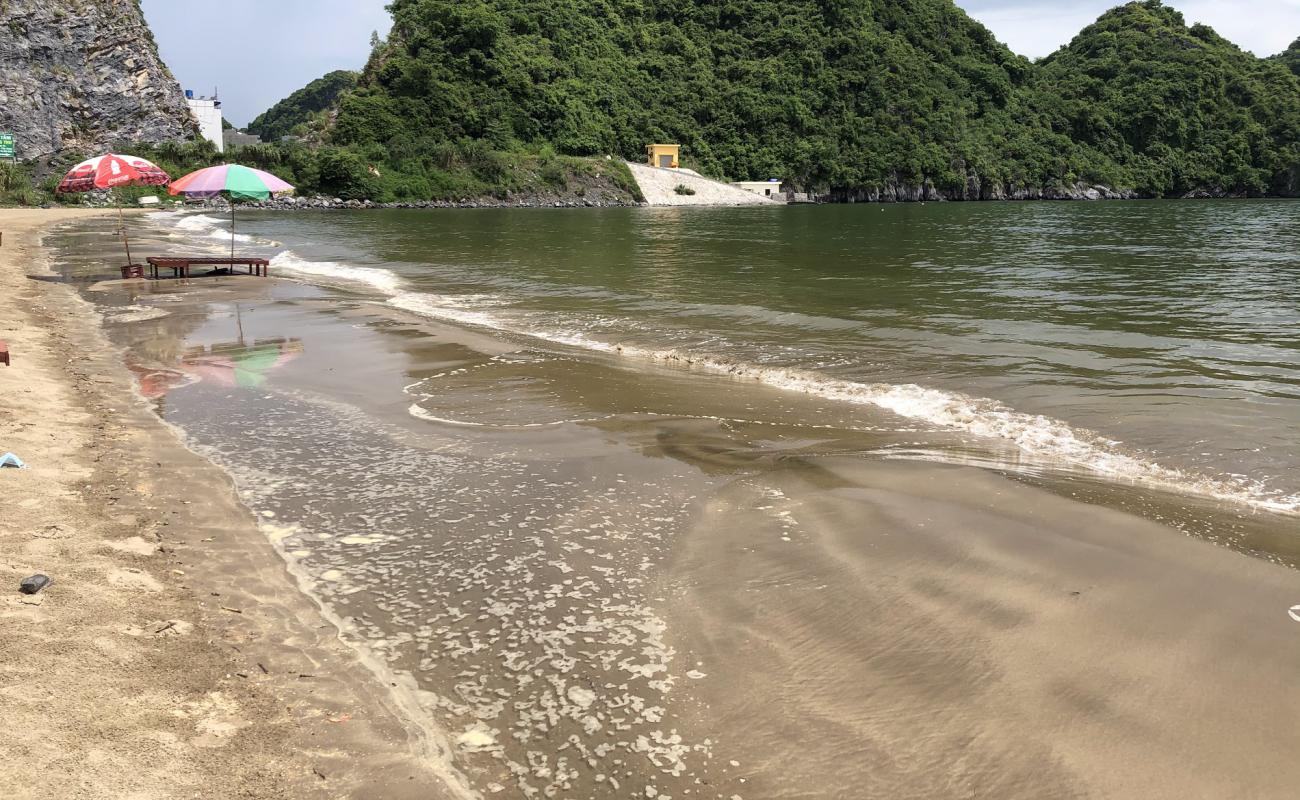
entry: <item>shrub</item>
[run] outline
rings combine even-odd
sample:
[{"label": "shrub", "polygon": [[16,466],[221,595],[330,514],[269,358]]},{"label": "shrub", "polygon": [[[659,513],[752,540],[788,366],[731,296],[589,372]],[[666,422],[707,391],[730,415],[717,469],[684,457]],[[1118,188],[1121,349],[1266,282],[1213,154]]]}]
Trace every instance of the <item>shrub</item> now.
[{"label": "shrub", "polygon": [[674,192],[678,195],[691,196],[696,195],[696,191],[692,188],[683,184],[679,184],[674,188]]},{"label": "shrub", "polygon": [[318,151],[316,160],[319,173],[319,186],[322,191],[343,199],[376,199],[380,193],[380,182],[360,156],[353,152],[341,148],[327,147]]}]

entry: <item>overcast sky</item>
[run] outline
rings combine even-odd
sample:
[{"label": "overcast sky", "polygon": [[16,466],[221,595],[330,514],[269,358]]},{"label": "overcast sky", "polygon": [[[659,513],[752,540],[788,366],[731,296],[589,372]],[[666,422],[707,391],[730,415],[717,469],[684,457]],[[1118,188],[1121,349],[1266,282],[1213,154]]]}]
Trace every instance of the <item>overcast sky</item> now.
[{"label": "overcast sky", "polygon": [[368,58],[371,31],[386,35],[392,21],[384,8],[389,0],[217,0],[208,3],[195,0],[142,0],[141,4],[165,61],[184,88],[208,96],[218,89],[225,116],[233,124],[241,128],[274,103],[326,73],[338,69],[361,69]]},{"label": "overcast sky", "polygon": [[[275,102],[314,79],[334,69],[359,69],[368,57],[370,32],[386,35],[391,20],[384,8],[388,0],[217,0],[208,4],[190,0],[141,0],[164,59],[184,87],[204,96],[219,88],[226,118],[241,128]],[[1113,0],[957,0],[957,4],[983,23],[1016,52],[1039,58],[1056,50],[1109,7],[1118,4]],[[1280,52],[1300,35],[1300,0],[1166,0],[1193,22],[1205,22],[1234,43],[1261,56]]]}]

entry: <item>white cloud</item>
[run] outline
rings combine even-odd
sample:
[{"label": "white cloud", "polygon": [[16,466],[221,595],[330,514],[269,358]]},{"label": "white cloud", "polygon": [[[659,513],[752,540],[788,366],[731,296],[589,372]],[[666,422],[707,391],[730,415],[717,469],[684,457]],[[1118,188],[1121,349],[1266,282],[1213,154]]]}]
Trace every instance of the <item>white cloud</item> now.
[{"label": "white cloud", "polygon": [[[981,22],[1014,51],[1035,58],[1047,55],[1069,42],[1079,31],[1117,3],[1106,1],[1065,2],[1042,0],[956,0],[957,4]],[[1199,22],[1207,24],[1238,46],[1262,56],[1280,52],[1300,35],[1300,0],[1167,0],[1167,4],[1183,13],[1189,24]]]}]

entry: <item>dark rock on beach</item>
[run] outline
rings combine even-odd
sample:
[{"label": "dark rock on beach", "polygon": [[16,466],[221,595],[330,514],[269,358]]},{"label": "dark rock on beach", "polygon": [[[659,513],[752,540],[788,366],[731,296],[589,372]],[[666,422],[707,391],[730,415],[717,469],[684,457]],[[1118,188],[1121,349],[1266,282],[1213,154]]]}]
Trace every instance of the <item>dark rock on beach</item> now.
[{"label": "dark rock on beach", "polygon": [[51,583],[49,576],[42,574],[36,574],[23,579],[20,583],[20,592],[27,595],[33,595],[39,592]]}]

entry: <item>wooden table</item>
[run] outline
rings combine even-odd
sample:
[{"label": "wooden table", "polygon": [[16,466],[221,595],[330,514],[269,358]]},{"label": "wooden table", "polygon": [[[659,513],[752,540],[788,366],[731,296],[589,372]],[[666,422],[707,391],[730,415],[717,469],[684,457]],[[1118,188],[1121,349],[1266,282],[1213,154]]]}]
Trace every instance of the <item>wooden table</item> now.
[{"label": "wooden table", "polygon": [[160,269],[171,269],[174,277],[189,278],[191,266],[246,266],[248,275],[268,276],[269,260],[262,258],[220,258],[198,257],[147,257],[147,261],[150,266],[152,279],[158,279]]}]

